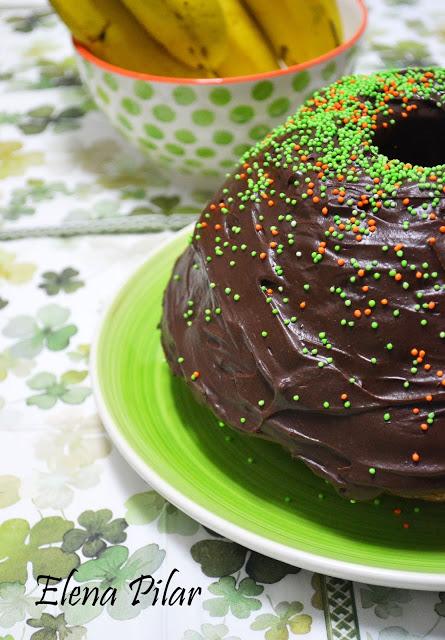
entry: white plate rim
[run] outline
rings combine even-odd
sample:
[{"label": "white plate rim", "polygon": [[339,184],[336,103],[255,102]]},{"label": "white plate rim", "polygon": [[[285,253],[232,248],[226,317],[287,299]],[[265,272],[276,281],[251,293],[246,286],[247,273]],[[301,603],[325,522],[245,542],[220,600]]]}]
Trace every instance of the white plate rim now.
[{"label": "white plate rim", "polygon": [[445,574],[408,571],[376,567],[368,565],[343,561],[293,548],[261,536],[228,521],[196,503],[173,486],[152,469],[127,442],[109,411],[102,393],[98,368],[98,345],[110,310],[125,287],[146,262],[167,249],[181,235],[189,235],[194,227],[193,223],[160,243],[155,249],[150,251],[144,260],[121,284],[114,293],[101,316],[93,336],[89,366],[94,398],[101,418],[108,434],[125,460],[150,486],[172,504],[206,527],[243,546],[291,565],[307,570],[343,579],[388,587],[413,589],[429,591],[441,590],[445,589]]}]

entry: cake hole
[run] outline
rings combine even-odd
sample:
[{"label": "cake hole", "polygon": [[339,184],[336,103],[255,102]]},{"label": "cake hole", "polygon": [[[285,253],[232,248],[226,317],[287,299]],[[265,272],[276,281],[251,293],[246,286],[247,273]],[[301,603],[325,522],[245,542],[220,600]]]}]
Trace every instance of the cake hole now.
[{"label": "cake hole", "polygon": [[445,163],[445,111],[440,108],[432,101],[417,101],[418,109],[409,113],[408,117],[402,117],[401,103],[388,103],[395,111],[393,116],[395,123],[385,128],[381,126],[381,122],[388,119],[388,115],[379,123],[373,141],[381,153],[385,155],[390,159],[397,159],[403,162],[426,167],[430,167]]},{"label": "cake hole", "polygon": [[263,292],[267,295],[271,295],[266,293],[267,291],[268,290],[272,290],[274,294],[279,286],[277,282],[273,282],[269,280],[263,279],[265,280],[261,280],[260,285],[261,288],[265,287]]}]

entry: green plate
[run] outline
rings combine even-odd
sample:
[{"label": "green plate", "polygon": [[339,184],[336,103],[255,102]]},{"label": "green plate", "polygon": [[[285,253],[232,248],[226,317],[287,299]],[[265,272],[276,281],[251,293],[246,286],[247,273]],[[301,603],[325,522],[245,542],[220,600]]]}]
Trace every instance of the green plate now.
[{"label": "green plate", "polygon": [[185,384],[171,375],[161,347],[159,328],[162,295],[175,259],[185,247],[189,232],[189,228],[163,246],[135,273],[120,291],[105,315],[93,348],[92,367],[93,382],[100,413],[113,440],[133,468],[171,502],[205,525],[246,546],[294,565],[337,576],[385,585],[442,590],[445,586],[445,506],[386,497],[374,502],[352,503],[338,496],[331,487],[289,456],[280,446],[237,433],[227,426],[220,427],[210,411],[196,403]]}]

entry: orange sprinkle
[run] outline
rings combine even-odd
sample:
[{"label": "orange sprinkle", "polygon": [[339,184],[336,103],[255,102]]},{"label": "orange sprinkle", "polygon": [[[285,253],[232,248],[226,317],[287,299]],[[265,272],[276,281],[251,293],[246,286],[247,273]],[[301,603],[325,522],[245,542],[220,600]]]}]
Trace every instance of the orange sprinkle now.
[{"label": "orange sprinkle", "polygon": [[362,315],[362,314],[361,310],[357,309],[355,309],[353,314],[356,318],[360,318]]},{"label": "orange sprinkle", "polygon": [[218,231],[222,229],[222,225],[220,224],[215,224],[214,227],[214,229]]},{"label": "orange sprinkle", "polygon": [[263,226],[260,224],[256,224],[255,227],[256,231],[259,231],[263,229]]},{"label": "orange sprinkle", "polygon": [[274,205],[274,201],[270,199],[269,201],[268,199],[268,203],[267,203],[269,207],[273,206]]},{"label": "orange sprinkle", "polygon": [[342,401],[343,400],[344,401],[348,399],[348,394],[346,393],[342,393],[340,397]]},{"label": "orange sprinkle", "polygon": [[340,266],[344,266],[345,262],[345,261],[343,258],[339,258],[337,261],[338,265]]},{"label": "orange sprinkle", "polygon": [[367,292],[369,291],[369,287],[368,285],[364,285],[362,288],[362,291],[366,293]]},{"label": "orange sprinkle", "polygon": [[431,394],[429,394],[425,396],[425,399],[430,402],[434,399],[433,398]]},{"label": "orange sprinkle", "polygon": [[301,301],[299,306],[302,310],[303,309],[306,307],[306,303],[305,301]]},{"label": "orange sprinkle", "polygon": [[387,305],[388,304],[388,300],[385,298],[384,297],[381,301],[382,306],[383,305]]},{"label": "orange sprinkle", "polygon": [[427,241],[429,245],[434,245],[436,242],[436,238],[432,237],[429,237]]},{"label": "orange sprinkle", "polygon": [[420,409],[416,407],[412,409],[413,414],[417,415],[418,414],[420,413]]},{"label": "orange sprinkle", "polygon": [[275,242],[270,242],[269,244],[270,248],[275,249],[277,247],[277,243]]},{"label": "orange sprinkle", "polygon": [[439,229],[440,233],[445,234],[445,226],[441,226]]},{"label": "orange sprinkle", "polygon": [[321,211],[321,212],[325,217],[328,213],[328,210],[326,206],[324,206]]},{"label": "orange sprinkle", "polygon": [[413,462],[418,463],[420,460],[420,455],[416,452],[414,452],[411,457],[413,461]]},{"label": "orange sprinkle", "polygon": [[261,252],[259,255],[260,259],[263,260],[267,257],[267,254],[265,252]]},{"label": "orange sprinkle", "polygon": [[439,377],[443,377],[444,373],[442,370],[438,370],[436,374]]},{"label": "orange sprinkle", "polygon": [[280,232],[276,229],[271,229],[271,232],[273,236],[277,236],[279,233]]},{"label": "orange sprinkle", "polygon": [[428,429],[429,428],[427,423],[423,423],[420,425],[420,429],[423,431],[427,431]]}]

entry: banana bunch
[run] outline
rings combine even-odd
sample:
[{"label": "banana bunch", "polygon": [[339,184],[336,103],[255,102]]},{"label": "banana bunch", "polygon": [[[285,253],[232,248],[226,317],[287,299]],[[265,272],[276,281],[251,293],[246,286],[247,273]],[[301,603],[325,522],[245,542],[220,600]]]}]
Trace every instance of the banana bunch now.
[{"label": "banana bunch", "polygon": [[110,63],[132,70],[142,72],[149,72],[157,75],[181,77],[192,77],[196,75],[193,70],[173,57],[155,40],[150,37],[136,19],[119,0],[54,0],[50,0],[51,4],[70,30],[75,39],[84,45],[96,56]]},{"label": "banana bunch", "polygon": [[112,64],[136,71],[172,77],[223,77],[255,74],[302,62],[320,55],[341,43],[343,29],[335,0],[280,0],[279,8],[269,0],[75,0],[49,0],[75,38],[98,57]]},{"label": "banana bunch", "polygon": [[279,12],[275,4],[269,0],[244,0],[246,4],[269,40],[278,59],[288,66],[294,65],[319,56],[338,46],[342,41],[342,25],[337,5],[336,0],[281,0]]}]

